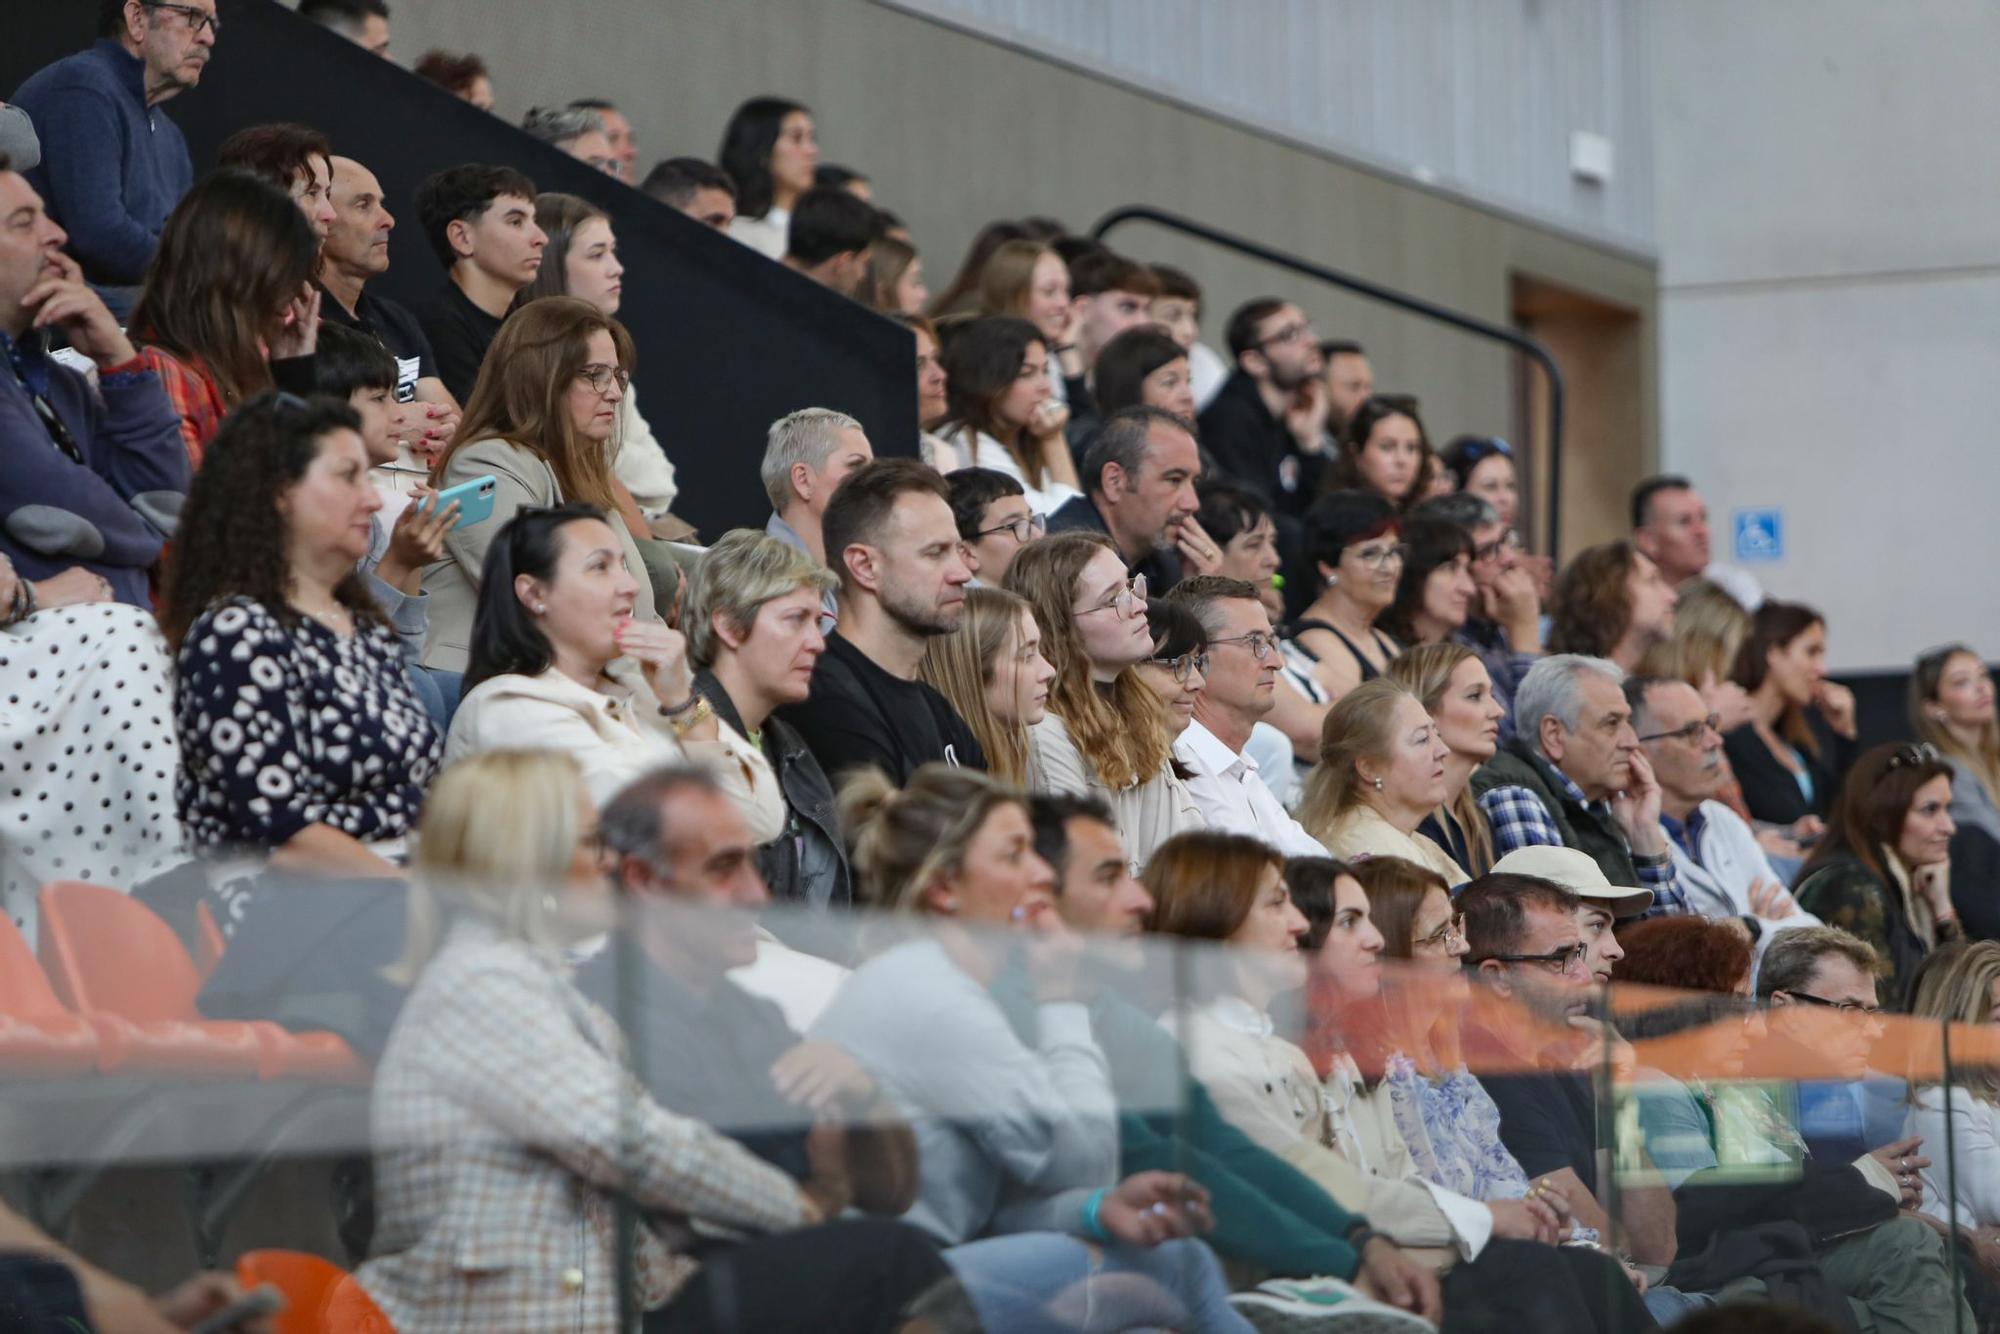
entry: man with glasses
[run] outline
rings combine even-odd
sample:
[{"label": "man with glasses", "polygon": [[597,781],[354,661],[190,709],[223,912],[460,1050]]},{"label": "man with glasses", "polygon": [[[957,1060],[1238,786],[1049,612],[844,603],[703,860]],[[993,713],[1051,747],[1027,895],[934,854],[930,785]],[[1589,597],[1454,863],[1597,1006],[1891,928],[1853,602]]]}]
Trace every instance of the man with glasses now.
[{"label": "man with glasses", "polygon": [[1281,665],[1275,634],[1256,587],[1245,581],[1208,574],[1183,581],[1167,596],[1196,615],[1208,639],[1206,683],[1196,701],[1194,718],[1174,743],[1174,758],[1189,771],[1187,786],[1209,828],[1254,836],[1289,856],[1327,856],[1325,849],[1282,806],[1259,773],[1258,763],[1246,753],[1255,724],[1274,708],[1277,676]]},{"label": "man with glasses", "polygon": [[1123,409],[1106,419],[1091,438],[1084,460],[1085,494],[1071,498],[1048,518],[1050,532],[1095,531],[1109,534],[1131,573],[1144,575],[1155,595],[1162,595],[1180,581],[1184,571],[1194,575],[1214,574],[1222,561],[1222,547],[1203,531],[1195,517],[1201,503],[1195,487],[1201,475],[1201,461],[1192,424],[1163,409],[1141,406]]},{"label": "man with glasses", "polygon": [[[856,471],[874,460],[871,444],[857,419],[827,408],[803,408],[771,423],[759,474],[775,511],[765,525],[765,533],[810,556],[818,564],[831,567],[822,538],[822,519],[837,487]],[[839,616],[835,594],[828,590],[822,597],[821,633],[830,633]]]},{"label": "man with glasses", "polygon": [[[67,234],[88,282],[102,289],[134,289],[142,281],[168,215],[193,183],[192,163],[181,131],[158,107],[198,83],[219,36],[215,0],[101,0],[96,44],[32,74],[10,99],[28,113],[41,137],[42,162],[27,175]],[[112,290],[105,294],[115,314],[126,317],[137,292]]]},{"label": "man with glasses", "polygon": [[1474,549],[1471,572],[1479,597],[1478,605],[1450,640],[1474,651],[1488,671],[1496,701],[1507,711],[1501,722],[1501,741],[1514,736],[1513,700],[1526,673],[1542,655],[1541,603],[1535,577],[1521,559],[1523,548],[1519,533],[1505,524],[1491,502],[1466,490],[1422,502],[1411,513],[1439,517],[1458,524],[1470,533]]},{"label": "man with glasses", "polygon": [[1325,434],[1329,411],[1320,343],[1309,321],[1296,305],[1268,296],[1245,303],[1231,317],[1225,334],[1236,369],[1200,418],[1202,442],[1225,474],[1261,495],[1275,510],[1296,516],[1319,492],[1320,475],[1328,460]]},{"label": "man with glasses", "polygon": [[1711,917],[1740,920],[1761,954],[1779,930],[1821,925],[1819,919],[1799,908],[1772,867],[1748,823],[1714,796],[1729,779],[1716,719],[1694,687],[1674,678],[1629,678],[1623,688],[1639,738],[1661,787],[1661,823],[1668,836],[1676,877],[1692,911]]},{"label": "man with glasses", "polygon": [[1032,512],[1020,480],[994,469],[967,466],[946,475],[955,522],[970,565],[976,575],[975,586],[1000,587],[1015,556],[1025,545],[1046,534],[1045,520]]}]

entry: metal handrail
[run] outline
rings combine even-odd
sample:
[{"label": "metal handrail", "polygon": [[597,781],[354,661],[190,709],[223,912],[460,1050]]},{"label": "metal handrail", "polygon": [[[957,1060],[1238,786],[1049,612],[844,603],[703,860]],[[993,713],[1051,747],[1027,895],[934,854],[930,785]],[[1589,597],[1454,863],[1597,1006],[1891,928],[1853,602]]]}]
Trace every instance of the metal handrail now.
[{"label": "metal handrail", "polygon": [[1126,205],[1108,213],[1092,228],[1092,238],[1100,240],[1120,224],[1135,221],[1149,222],[1304,275],[1478,337],[1505,344],[1534,361],[1548,378],[1549,416],[1547,553],[1552,560],[1558,555],[1565,384],[1552,354],[1539,342],[1519,332],[1176,214],[1148,205]]}]

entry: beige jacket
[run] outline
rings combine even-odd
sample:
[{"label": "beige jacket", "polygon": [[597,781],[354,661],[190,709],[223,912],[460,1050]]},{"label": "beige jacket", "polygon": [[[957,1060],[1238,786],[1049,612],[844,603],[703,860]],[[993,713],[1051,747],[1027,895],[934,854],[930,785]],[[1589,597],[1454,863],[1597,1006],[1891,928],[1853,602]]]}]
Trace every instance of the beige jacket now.
[{"label": "beige jacket", "polygon": [[1070,737],[1062,720],[1051,712],[1030,729],[1030,776],[1034,791],[1097,796],[1111,808],[1127,855],[1135,867],[1142,867],[1158,846],[1177,833],[1206,827],[1206,822],[1185,784],[1174,771],[1170,760],[1152,779],[1115,793],[1107,786]]},{"label": "beige jacket", "polygon": [[1422,833],[1405,834],[1374,809],[1364,804],[1343,813],[1333,824],[1325,840],[1328,849],[1335,857],[1350,860],[1363,856],[1392,856],[1413,862],[1437,873],[1454,889],[1468,882],[1471,877],[1434,841]]},{"label": "beige jacket", "polygon": [[678,741],[635,662],[619,658],[606,669],[603,688],[591,691],[553,668],[538,676],[504,675],[487,680],[466,695],[454,716],[444,749],[446,766],[470,755],[503,748],[547,749],[570,754],[579,764],[592,799],[601,807],[629,782],[656,768],[674,764],[698,764],[710,770],[724,794],[742,811],[755,842],[768,842],[783,833],[787,807],[765,755],[718,718],[719,737],[713,741]]},{"label": "beige jacket", "polygon": [[[522,508],[548,506],[564,502],[554,474],[542,457],[514,443],[498,438],[477,442],[454,452],[436,484],[441,490],[491,474],[497,481],[493,515],[480,523],[457,526],[445,539],[445,557],[425,568],[421,587],[429,596],[429,635],[422,665],[442,670],[464,672],[467,663],[482,567],[489,546],[506,523]],[[638,548],[614,514],[611,524],[624,549],[629,571],[641,586],[634,607],[635,618],[659,621],[653,590]]]}]

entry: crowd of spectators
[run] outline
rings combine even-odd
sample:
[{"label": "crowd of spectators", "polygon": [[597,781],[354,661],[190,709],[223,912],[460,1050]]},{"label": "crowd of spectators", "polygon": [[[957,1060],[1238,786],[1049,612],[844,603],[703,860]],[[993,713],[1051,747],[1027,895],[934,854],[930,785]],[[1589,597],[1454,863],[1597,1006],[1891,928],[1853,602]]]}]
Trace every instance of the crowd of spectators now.
[{"label": "crowd of spectators", "polygon": [[[1295,297],[1245,301],[1208,348],[1198,280],[1029,218],[992,222],[933,297],[916,240],[860,170],[823,162],[809,107],[755,97],[730,116],[714,159],[666,157],[641,178],[634,121],[600,96],[529,110],[521,130],[912,332],[921,437],[888,441],[826,406],[773,402],[758,471],[772,510],[764,528],[707,533],[677,470],[674,404],[638,405],[617,235],[605,210],[498,163],[451,164],[392,202],[356,145],[294,123],[242,127],[199,172],[164,105],[225,58],[214,0],[105,0],[95,45],[33,74],[0,110],[0,426],[0,679],[6,690],[4,928],[36,941],[39,886],[79,878],[116,887],[224,953],[202,1002],[212,1017],[332,1029],[373,1072],[372,1239],[354,1277],[400,1330],[614,1328],[629,1299],[652,1330],[1199,1329],[1693,1330],[1742,1301],[1770,1301],[1867,1330],[1937,1331],[2000,1306],[1991,1070],[1944,1089],[1870,1045],[1888,1012],[1974,1025],[2000,1020],[2000,728],[1988,669],[1964,644],[1916,660],[1908,741],[1863,746],[1853,694],[1827,677],[1827,620],[1712,559],[1706,505],[1688,478],[1650,477],[1632,495],[1629,536],[1550,565],[1521,534],[1530,460],[1494,435],[1432,443],[1419,408],[1353,338],[1323,339]],[[153,1303],[0,1213],[0,1316],[33,1306],[106,1331],[190,1327],[235,1295],[214,1275]],[[441,272],[418,311],[381,296],[394,204],[420,226]],[[303,0],[304,16],[388,59],[384,0]],[[415,72],[490,111],[493,79],[479,58],[429,52]],[[286,976],[334,917],[367,943]],[[1673,1004],[1608,1008],[1605,984],[1675,988]]]}]

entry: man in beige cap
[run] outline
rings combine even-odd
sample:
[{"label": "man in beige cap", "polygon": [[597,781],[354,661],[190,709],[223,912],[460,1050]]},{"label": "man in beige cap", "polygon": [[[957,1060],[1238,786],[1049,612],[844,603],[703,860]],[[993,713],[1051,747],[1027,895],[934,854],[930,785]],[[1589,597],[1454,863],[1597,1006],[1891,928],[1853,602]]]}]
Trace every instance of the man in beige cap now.
[{"label": "man in beige cap", "polygon": [[1655,896],[1649,888],[1612,885],[1595,859],[1578,849],[1545,845],[1520,848],[1501,858],[1494,866],[1494,873],[1525,875],[1553,882],[1577,897],[1576,922],[1585,949],[1584,968],[1599,986],[1611,982],[1612,965],[1625,956],[1615,937],[1615,921],[1638,916],[1651,907]]}]

